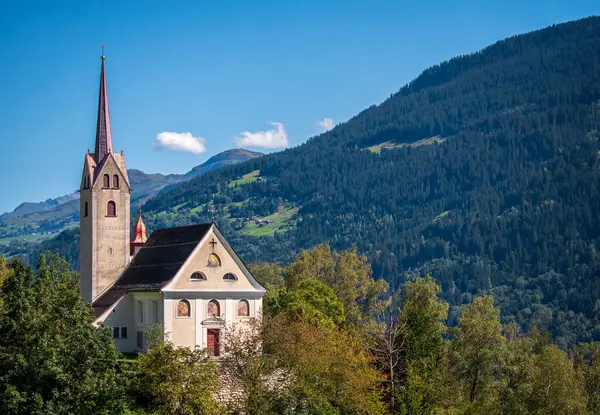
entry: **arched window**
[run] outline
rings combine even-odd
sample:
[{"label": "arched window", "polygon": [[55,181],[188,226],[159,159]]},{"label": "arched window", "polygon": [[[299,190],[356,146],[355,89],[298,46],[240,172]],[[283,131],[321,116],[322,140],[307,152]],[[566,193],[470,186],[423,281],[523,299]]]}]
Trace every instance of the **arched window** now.
[{"label": "arched window", "polygon": [[119,188],[119,176],[115,174],[113,177],[113,188]]},{"label": "arched window", "polygon": [[249,303],[247,300],[243,299],[238,302],[238,308],[237,315],[240,317],[246,317],[250,316],[250,310]]},{"label": "arched window", "polygon": [[221,261],[218,255],[217,255],[213,253],[209,255],[207,262],[207,267],[216,267],[221,266]]},{"label": "arched window", "polygon": [[103,177],[103,188],[110,188],[110,178],[108,174],[105,174]]},{"label": "arched window", "polygon": [[223,276],[223,280],[232,281],[236,281],[237,279],[237,277],[232,273],[227,273]]},{"label": "arched window", "polygon": [[177,317],[190,317],[191,315],[191,307],[189,301],[185,300],[181,300],[178,302],[177,311]]},{"label": "arched window", "polygon": [[153,300],[152,303],[152,314],[154,324],[159,322],[159,308],[158,301]]},{"label": "arched window", "polygon": [[106,215],[110,217],[114,217],[117,216],[116,205],[117,204],[113,201],[109,201],[107,204],[107,213]]},{"label": "arched window", "polygon": [[84,212],[83,216],[86,217],[88,216],[88,203],[87,200],[84,204]]},{"label": "arched window", "polygon": [[190,279],[193,280],[207,280],[207,278],[203,273],[199,272],[194,272],[193,274],[192,272]]},{"label": "arched window", "polygon": [[138,314],[138,321],[141,323],[145,322],[144,321],[143,305],[142,301],[138,300],[137,302]]},{"label": "arched window", "polygon": [[212,300],[208,302],[207,313],[209,317],[219,317],[220,315],[220,306],[217,300]]}]

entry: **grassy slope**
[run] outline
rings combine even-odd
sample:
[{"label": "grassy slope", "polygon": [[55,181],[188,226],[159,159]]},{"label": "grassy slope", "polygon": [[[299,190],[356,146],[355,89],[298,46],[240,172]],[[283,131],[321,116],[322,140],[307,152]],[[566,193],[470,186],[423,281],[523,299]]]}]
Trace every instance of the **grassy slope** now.
[{"label": "grassy slope", "polygon": [[233,180],[228,184],[228,187],[232,188],[241,185],[249,183],[251,183],[258,180],[260,174],[260,170],[255,170],[251,172],[244,175],[239,179]]},{"label": "grassy slope", "polygon": [[254,218],[255,220],[270,221],[273,223],[262,225],[256,222],[246,224],[240,233],[250,236],[273,236],[275,232],[284,232],[295,227],[295,225],[299,208],[293,206],[288,204],[280,207],[274,214],[263,217]]}]

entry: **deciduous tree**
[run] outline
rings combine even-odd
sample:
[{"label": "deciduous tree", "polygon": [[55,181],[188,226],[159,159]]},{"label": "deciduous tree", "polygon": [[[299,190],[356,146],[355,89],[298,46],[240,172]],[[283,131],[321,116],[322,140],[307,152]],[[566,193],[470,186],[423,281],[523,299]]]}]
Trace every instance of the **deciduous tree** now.
[{"label": "deciduous tree", "polygon": [[573,363],[568,357],[567,353],[561,350],[554,344],[543,348],[540,354],[536,356],[533,368],[533,383],[530,398],[530,413],[540,414],[587,414],[587,402],[584,385],[584,381],[582,373],[574,368]]},{"label": "deciduous tree", "polygon": [[135,388],[137,395],[137,405],[158,414],[197,415],[209,415],[218,414],[221,410],[215,398],[219,383],[215,364],[210,358],[205,350],[185,348],[177,348],[167,342],[156,346],[138,358],[138,368]]},{"label": "deciduous tree", "polygon": [[268,290],[284,286],[283,268],[277,264],[262,262],[263,263],[250,264],[249,269],[256,281]]},{"label": "deciduous tree", "polygon": [[340,253],[331,250],[328,244],[322,244],[310,250],[303,251],[297,256],[296,260],[286,268],[285,279],[287,287],[292,288],[299,283],[308,279],[315,279],[320,281],[332,288],[335,294],[344,307],[346,323],[354,327],[362,327],[371,323],[375,313],[381,313],[385,307],[385,302],[381,301],[380,296],[388,290],[388,285],[384,280],[374,281],[371,277],[372,271],[366,256],[362,256],[358,254],[356,247]]},{"label": "deciduous tree", "polygon": [[3,414],[80,414],[121,413],[125,406],[124,386],[126,382],[118,373],[118,360],[120,356],[107,329],[94,327],[92,310],[79,296],[79,276],[68,268],[68,263],[56,256],[51,256],[48,262],[42,255],[36,273],[19,261],[15,262],[2,287],[1,296],[4,306],[0,312],[0,406]]},{"label": "deciduous tree", "polygon": [[492,296],[476,297],[473,302],[465,308],[459,319],[457,327],[453,331],[454,336],[451,347],[452,370],[458,380],[470,411],[477,413],[484,413],[489,407],[497,407],[497,399],[502,362],[505,352],[506,340],[502,333],[502,325],[499,319],[499,310],[494,307]]},{"label": "deciduous tree", "polygon": [[340,326],[345,320],[344,308],[342,304],[335,295],[334,291],[323,283],[315,279],[307,279],[301,281],[292,288],[282,288],[276,291],[265,299],[265,307],[272,317],[279,315],[284,315],[288,318],[297,321],[301,320],[313,325],[320,325],[329,327]]},{"label": "deciduous tree", "polygon": [[383,414],[384,408],[381,399],[381,383],[384,377],[372,366],[374,358],[368,353],[363,335],[357,335],[335,328],[311,325],[301,321],[287,323],[271,333],[276,338],[268,339],[269,351],[280,364],[282,369],[290,373],[289,395],[298,408],[302,408],[310,413]]},{"label": "deciduous tree", "polygon": [[428,274],[425,278],[417,277],[407,283],[402,291],[401,300],[401,307],[398,318],[400,327],[405,344],[403,356],[405,369],[398,395],[398,404],[402,406],[398,412],[410,414],[427,414],[434,413],[440,409],[442,402],[444,385],[447,381],[446,364],[446,351],[443,336],[446,331],[445,321],[448,313],[448,304],[439,297],[441,288]]}]

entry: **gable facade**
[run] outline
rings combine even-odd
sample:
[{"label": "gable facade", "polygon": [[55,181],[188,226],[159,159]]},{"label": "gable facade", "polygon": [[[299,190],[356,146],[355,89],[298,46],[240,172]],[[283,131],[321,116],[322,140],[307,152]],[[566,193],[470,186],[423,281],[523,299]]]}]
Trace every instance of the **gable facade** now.
[{"label": "gable facade", "polygon": [[[198,346],[202,348],[209,347],[209,332],[223,330],[226,326],[246,323],[250,318],[260,316],[262,309],[262,300],[265,290],[255,280],[215,225],[209,231],[174,278],[162,291],[164,298],[164,324],[165,336],[176,345],[191,347]],[[181,313],[182,301],[190,304],[189,316]]]},{"label": "gable facade", "polygon": [[[97,322],[110,326],[117,346],[123,352],[146,351],[148,333],[152,326],[158,326],[163,332],[164,338],[179,347],[193,347],[207,348],[215,355],[219,354],[219,344],[223,339],[226,328],[235,326],[240,327],[262,314],[262,298],[266,290],[256,282],[246,267],[216,226],[211,224],[184,261],[172,275],[160,288],[153,287],[151,291],[143,291],[143,285],[121,284],[136,268],[154,270],[156,265],[138,263],[134,257],[131,270],[126,270],[116,284],[95,305],[99,311]],[[150,245],[141,249],[139,255],[159,248],[153,233],[148,240]],[[110,297],[111,293],[115,295],[113,304],[103,303],[104,297]],[[170,245],[169,249],[178,244],[185,245],[190,243],[183,239]],[[151,274],[145,278],[142,274],[139,281],[150,280]]]}]

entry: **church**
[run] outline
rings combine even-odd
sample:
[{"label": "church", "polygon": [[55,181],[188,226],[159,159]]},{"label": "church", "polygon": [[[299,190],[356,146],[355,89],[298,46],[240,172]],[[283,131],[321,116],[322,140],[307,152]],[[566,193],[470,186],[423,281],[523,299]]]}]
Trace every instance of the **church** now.
[{"label": "church", "polygon": [[96,135],[94,152],[85,154],[80,190],[80,292],[85,301],[93,306],[96,325],[105,324],[111,328],[117,348],[122,352],[143,352],[147,350],[147,332],[153,325],[164,331],[164,339],[179,347],[206,348],[212,356],[220,356],[220,344],[227,328],[246,324],[251,318],[261,316],[262,300],[265,290],[254,278],[214,222],[210,223],[156,230],[148,237],[140,211],[130,239],[130,185],[123,152],[114,153],[111,130],[104,55],[102,57]]}]

